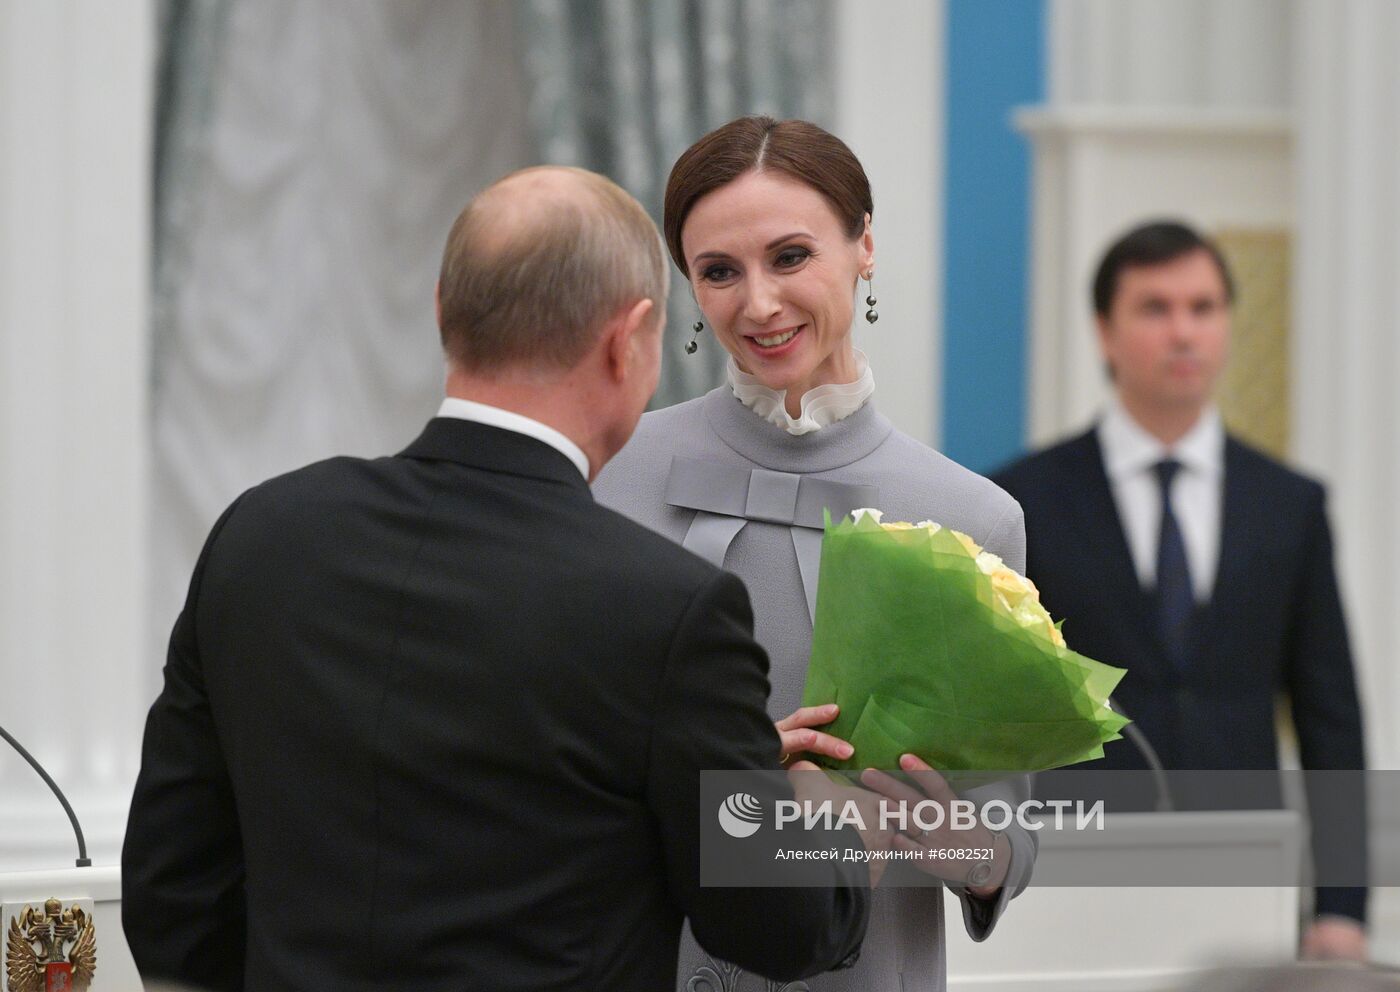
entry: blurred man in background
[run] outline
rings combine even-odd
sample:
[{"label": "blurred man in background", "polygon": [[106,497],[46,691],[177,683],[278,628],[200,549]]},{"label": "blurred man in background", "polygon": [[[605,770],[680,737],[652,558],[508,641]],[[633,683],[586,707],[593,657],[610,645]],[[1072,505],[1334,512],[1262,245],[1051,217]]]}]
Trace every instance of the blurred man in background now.
[{"label": "blurred man in background", "polygon": [[[1228,435],[1211,397],[1228,352],[1234,287],[1225,261],[1214,245],[1183,224],[1158,221],[1129,231],[1105,253],[1093,283],[1098,340],[1115,391],[1101,420],[1085,433],[1018,461],[994,477],[1025,509],[1029,573],[1053,615],[1066,618],[1075,650],[1128,671],[1115,696],[1171,769],[1277,769],[1275,702],[1279,692],[1287,693],[1304,769],[1363,769],[1362,726],[1353,666],[1338,590],[1322,487]],[[1365,888],[1319,888],[1315,919],[1303,938],[1305,956],[1364,958]],[[1365,851],[1365,798],[1358,787],[1343,810],[1312,808],[1314,828],[1321,845]],[[1109,745],[1095,768],[1144,768],[1141,758],[1126,739]]]}]

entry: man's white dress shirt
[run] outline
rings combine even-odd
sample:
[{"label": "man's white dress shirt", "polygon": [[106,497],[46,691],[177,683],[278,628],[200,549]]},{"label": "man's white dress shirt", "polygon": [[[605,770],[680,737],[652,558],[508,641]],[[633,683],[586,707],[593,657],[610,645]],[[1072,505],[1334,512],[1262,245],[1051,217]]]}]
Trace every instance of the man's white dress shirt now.
[{"label": "man's white dress shirt", "polygon": [[1224,473],[1224,428],[1216,407],[1208,407],[1189,431],[1169,449],[1134,420],[1116,397],[1111,399],[1097,430],[1105,467],[1139,581],[1147,591],[1156,587],[1156,569],[1162,509],[1159,481],[1152,466],[1169,457],[1182,464],[1171,484],[1171,502],[1184,542],[1194,595],[1198,604],[1210,601],[1220,555]]},{"label": "man's white dress shirt", "polygon": [[589,478],[590,461],[580,447],[559,431],[529,417],[486,404],[454,397],[445,397],[436,416],[468,420],[511,431],[538,439],[564,454],[578,469],[586,482]]}]

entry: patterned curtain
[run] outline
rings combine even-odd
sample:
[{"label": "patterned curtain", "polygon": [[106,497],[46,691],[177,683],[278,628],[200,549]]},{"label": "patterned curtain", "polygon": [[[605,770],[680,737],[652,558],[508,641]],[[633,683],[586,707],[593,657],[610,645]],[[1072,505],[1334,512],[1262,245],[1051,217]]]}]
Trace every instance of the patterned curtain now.
[{"label": "patterned curtain", "polygon": [[[669,169],[680,153],[702,135],[732,118],[753,113],[808,119],[830,127],[834,104],[834,14],[830,0],[528,0],[517,5],[517,36],[528,89],[528,125],[541,161],[580,166],[607,174],[645,204],[660,225],[662,198]],[[674,272],[661,382],[652,407],[664,407],[700,394],[721,381],[724,353],[704,335],[698,353],[687,357],[682,348],[699,313],[686,283]]]},{"label": "patterned curtain", "polygon": [[158,92],[152,402],[153,521],[151,626],[154,648],[168,635],[201,543],[220,510],[245,488],[296,466],[336,454],[383,454],[406,445],[436,409],[444,378],[431,298],[443,243],[457,211],[487,182],[530,161],[523,89],[512,36],[514,16],[510,0],[298,0],[173,0],[162,10],[163,48]]},{"label": "patterned curtain", "polygon": [[[613,176],[659,216],[668,166],[693,139],[728,119],[750,111],[828,121],[833,100],[828,0],[530,0],[298,0],[163,0],[156,112],[152,393],[152,658],[158,658],[202,542],[218,512],[242,490],[284,470],[334,454],[379,454],[402,446],[435,410],[444,375],[432,310],[432,288],[446,231],[460,208],[479,188],[508,171],[538,161],[581,165]],[[678,279],[669,320],[671,337],[658,405],[694,396],[719,380],[722,356],[712,341],[688,359],[680,348],[698,311]]]}]

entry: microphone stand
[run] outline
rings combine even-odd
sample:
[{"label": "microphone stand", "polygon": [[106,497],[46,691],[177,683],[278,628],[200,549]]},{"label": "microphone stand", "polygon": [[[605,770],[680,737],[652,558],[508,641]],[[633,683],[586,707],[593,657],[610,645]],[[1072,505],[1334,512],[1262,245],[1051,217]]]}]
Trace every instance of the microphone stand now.
[{"label": "microphone stand", "polygon": [[12,746],[30,765],[39,775],[58,799],[67,815],[75,834],[78,848],[78,856],[75,867],[91,867],[91,861],[88,855],[84,836],[74,811],[58,785],[34,757],[10,734],[0,725],[0,736]]},{"label": "microphone stand", "polygon": [[[1175,808],[1171,795],[1168,781],[1162,765],[1155,751],[1145,736],[1135,724],[1130,722],[1122,730],[1123,734],[1133,743],[1145,760],[1153,776],[1156,790],[1155,812],[1171,812]],[[1114,699],[1110,698],[1108,702],[1111,708],[1121,716],[1128,716]]]}]

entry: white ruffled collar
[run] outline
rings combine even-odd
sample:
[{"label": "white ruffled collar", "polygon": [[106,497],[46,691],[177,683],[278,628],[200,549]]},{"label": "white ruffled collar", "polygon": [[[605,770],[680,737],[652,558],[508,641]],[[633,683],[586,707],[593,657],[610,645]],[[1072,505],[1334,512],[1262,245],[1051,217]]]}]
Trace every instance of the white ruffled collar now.
[{"label": "white ruffled collar", "polygon": [[874,382],[867,358],[861,351],[855,349],[854,354],[858,375],[854,381],[847,383],[828,383],[813,388],[802,395],[800,417],[792,418],[785,409],[786,391],[774,390],[764,385],[755,377],[741,370],[731,355],[727,364],[728,381],[736,398],[760,417],[794,435],[802,435],[843,419],[861,408],[873,393]]}]

